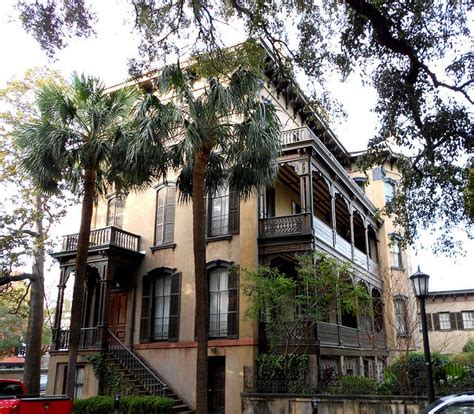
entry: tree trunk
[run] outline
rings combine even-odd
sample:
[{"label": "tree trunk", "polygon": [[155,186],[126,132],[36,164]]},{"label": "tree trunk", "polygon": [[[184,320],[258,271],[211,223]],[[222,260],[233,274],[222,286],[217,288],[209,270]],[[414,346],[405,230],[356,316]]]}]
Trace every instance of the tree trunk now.
[{"label": "tree trunk", "polygon": [[26,347],[26,353],[24,369],[24,382],[29,394],[40,394],[40,388],[41,363],[42,351],[42,338],[44,319],[44,248],[43,241],[44,231],[42,221],[42,215],[43,209],[41,197],[38,193],[35,198],[35,209],[39,217],[35,219],[35,231],[38,235],[35,239],[33,250],[33,267],[32,272],[35,276],[31,282],[30,301],[30,307],[28,321]]},{"label": "tree trunk", "polygon": [[208,293],[208,281],[206,269],[205,219],[205,211],[204,188],[205,182],[204,173],[207,162],[208,153],[200,151],[196,154],[195,159],[193,173],[193,243],[194,254],[196,305],[195,314],[195,328],[197,340],[196,383],[196,414],[207,414],[208,400],[208,348],[209,316]]},{"label": "tree trunk", "polygon": [[90,231],[93,208],[93,202],[95,190],[96,171],[90,167],[85,169],[84,176],[84,191],[82,204],[80,229],[78,237],[75,270],[75,278],[73,290],[73,296],[71,308],[71,317],[69,339],[69,356],[67,376],[66,392],[69,397],[74,399],[74,393],[78,353],[81,335],[86,273],[87,269],[87,261]]}]

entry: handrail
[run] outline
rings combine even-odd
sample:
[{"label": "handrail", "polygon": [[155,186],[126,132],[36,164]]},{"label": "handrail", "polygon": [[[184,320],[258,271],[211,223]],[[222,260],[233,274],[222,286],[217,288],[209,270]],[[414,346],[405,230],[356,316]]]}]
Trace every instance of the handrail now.
[{"label": "handrail", "polygon": [[135,376],[136,380],[152,395],[164,395],[165,391],[168,387],[161,378],[160,378],[132,351],[127,347],[108,329],[108,333],[109,339],[108,344],[108,348],[113,357],[126,369]]}]

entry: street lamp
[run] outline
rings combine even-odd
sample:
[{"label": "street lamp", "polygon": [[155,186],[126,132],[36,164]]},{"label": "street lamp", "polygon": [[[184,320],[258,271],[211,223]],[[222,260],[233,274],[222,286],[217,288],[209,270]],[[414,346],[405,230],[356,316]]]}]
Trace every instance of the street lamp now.
[{"label": "street lamp", "polygon": [[416,298],[419,300],[421,317],[424,352],[425,366],[427,386],[427,395],[430,404],[435,400],[431,359],[428,334],[426,310],[425,309],[425,300],[428,295],[429,279],[429,275],[421,272],[419,266],[417,272],[410,276]]}]

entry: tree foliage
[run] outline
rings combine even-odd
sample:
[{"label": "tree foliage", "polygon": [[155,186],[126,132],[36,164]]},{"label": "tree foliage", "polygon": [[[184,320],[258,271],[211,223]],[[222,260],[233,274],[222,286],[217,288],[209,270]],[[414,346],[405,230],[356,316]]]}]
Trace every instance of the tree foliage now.
[{"label": "tree foliage", "polygon": [[[458,225],[470,226],[471,222],[465,213],[463,191],[467,185],[467,154],[473,154],[473,126],[469,113],[472,108],[472,68],[474,56],[469,47],[470,35],[469,19],[472,14],[472,3],[463,1],[422,0],[391,2],[373,0],[244,2],[237,0],[214,2],[203,1],[129,0],[135,29],[141,34],[140,52],[144,62],[133,62],[134,69],[158,60],[171,53],[181,56],[184,50],[213,52],[216,61],[221,61],[227,25],[239,27],[249,37],[261,37],[266,39],[282,68],[288,68],[288,61],[310,78],[308,85],[316,85],[315,89],[306,88],[312,99],[327,104],[327,75],[338,73],[344,80],[353,72],[360,74],[364,82],[372,85],[378,93],[376,108],[380,123],[377,135],[369,143],[371,154],[364,165],[377,164],[387,144],[400,147],[409,152],[410,160],[400,160],[404,176],[396,199],[387,212],[398,217],[397,222],[406,229],[406,240],[410,242],[416,238],[420,228],[433,228],[433,223],[443,223],[434,229],[441,238],[440,250],[452,250],[451,227]],[[38,2],[21,0],[19,4],[23,26],[35,36],[45,50],[50,53],[65,45],[61,40],[71,35],[87,36],[92,32],[93,13],[83,0],[64,2],[49,0],[46,7]],[[333,106],[329,112],[334,113],[337,107]]]},{"label": "tree foliage", "polygon": [[349,263],[340,261],[328,255],[317,252],[317,253],[299,256],[295,274],[287,274],[276,268],[261,266],[254,272],[245,272],[245,278],[244,293],[250,297],[251,305],[247,314],[252,320],[264,322],[265,330],[270,346],[270,351],[274,353],[282,349],[284,354],[292,354],[300,352],[306,342],[306,338],[314,331],[317,321],[329,321],[330,314],[336,311],[338,306],[343,313],[354,315],[371,313],[371,297],[361,284],[353,283],[353,272]]}]

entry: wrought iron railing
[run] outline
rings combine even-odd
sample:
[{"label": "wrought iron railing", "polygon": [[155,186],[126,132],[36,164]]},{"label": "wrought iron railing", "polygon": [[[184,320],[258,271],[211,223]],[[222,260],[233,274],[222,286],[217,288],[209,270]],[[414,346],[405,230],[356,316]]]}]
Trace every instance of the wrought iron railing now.
[{"label": "wrought iron railing", "polygon": [[128,348],[109,330],[108,333],[108,351],[122,367],[132,375],[144,389],[152,395],[159,395],[163,396],[168,388],[164,381],[130,349]]},{"label": "wrought iron railing", "polygon": [[[100,333],[98,327],[94,327],[90,328],[81,328],[81,336],[79,346],[82,349],[92,349],[101,348]],[[70,333],[70,329],[62,329],[57,332],[54,349],[58,351],[63,350],[69,350]]]},{"label": "wrought iron railing", "polygon": [[[139,247],[139,242],[140,236],[130,233],[118,228],[112,226],[99,229],[92,230],[89,239],[89,248],[96,248],[105,247],[113,245],[127,250],[138,251]],[[73,234],[63,236],[62,251],[73,251],[77,249],[78,238],[79,234]]]},{"label": "wrought iron railing", "polygon": [[312,230],[311,228],[310,213],[302,213],[293,215],[268,218],[261,219],[259,223],[259,237],[278,237],[291,235],[310,234]]}]

